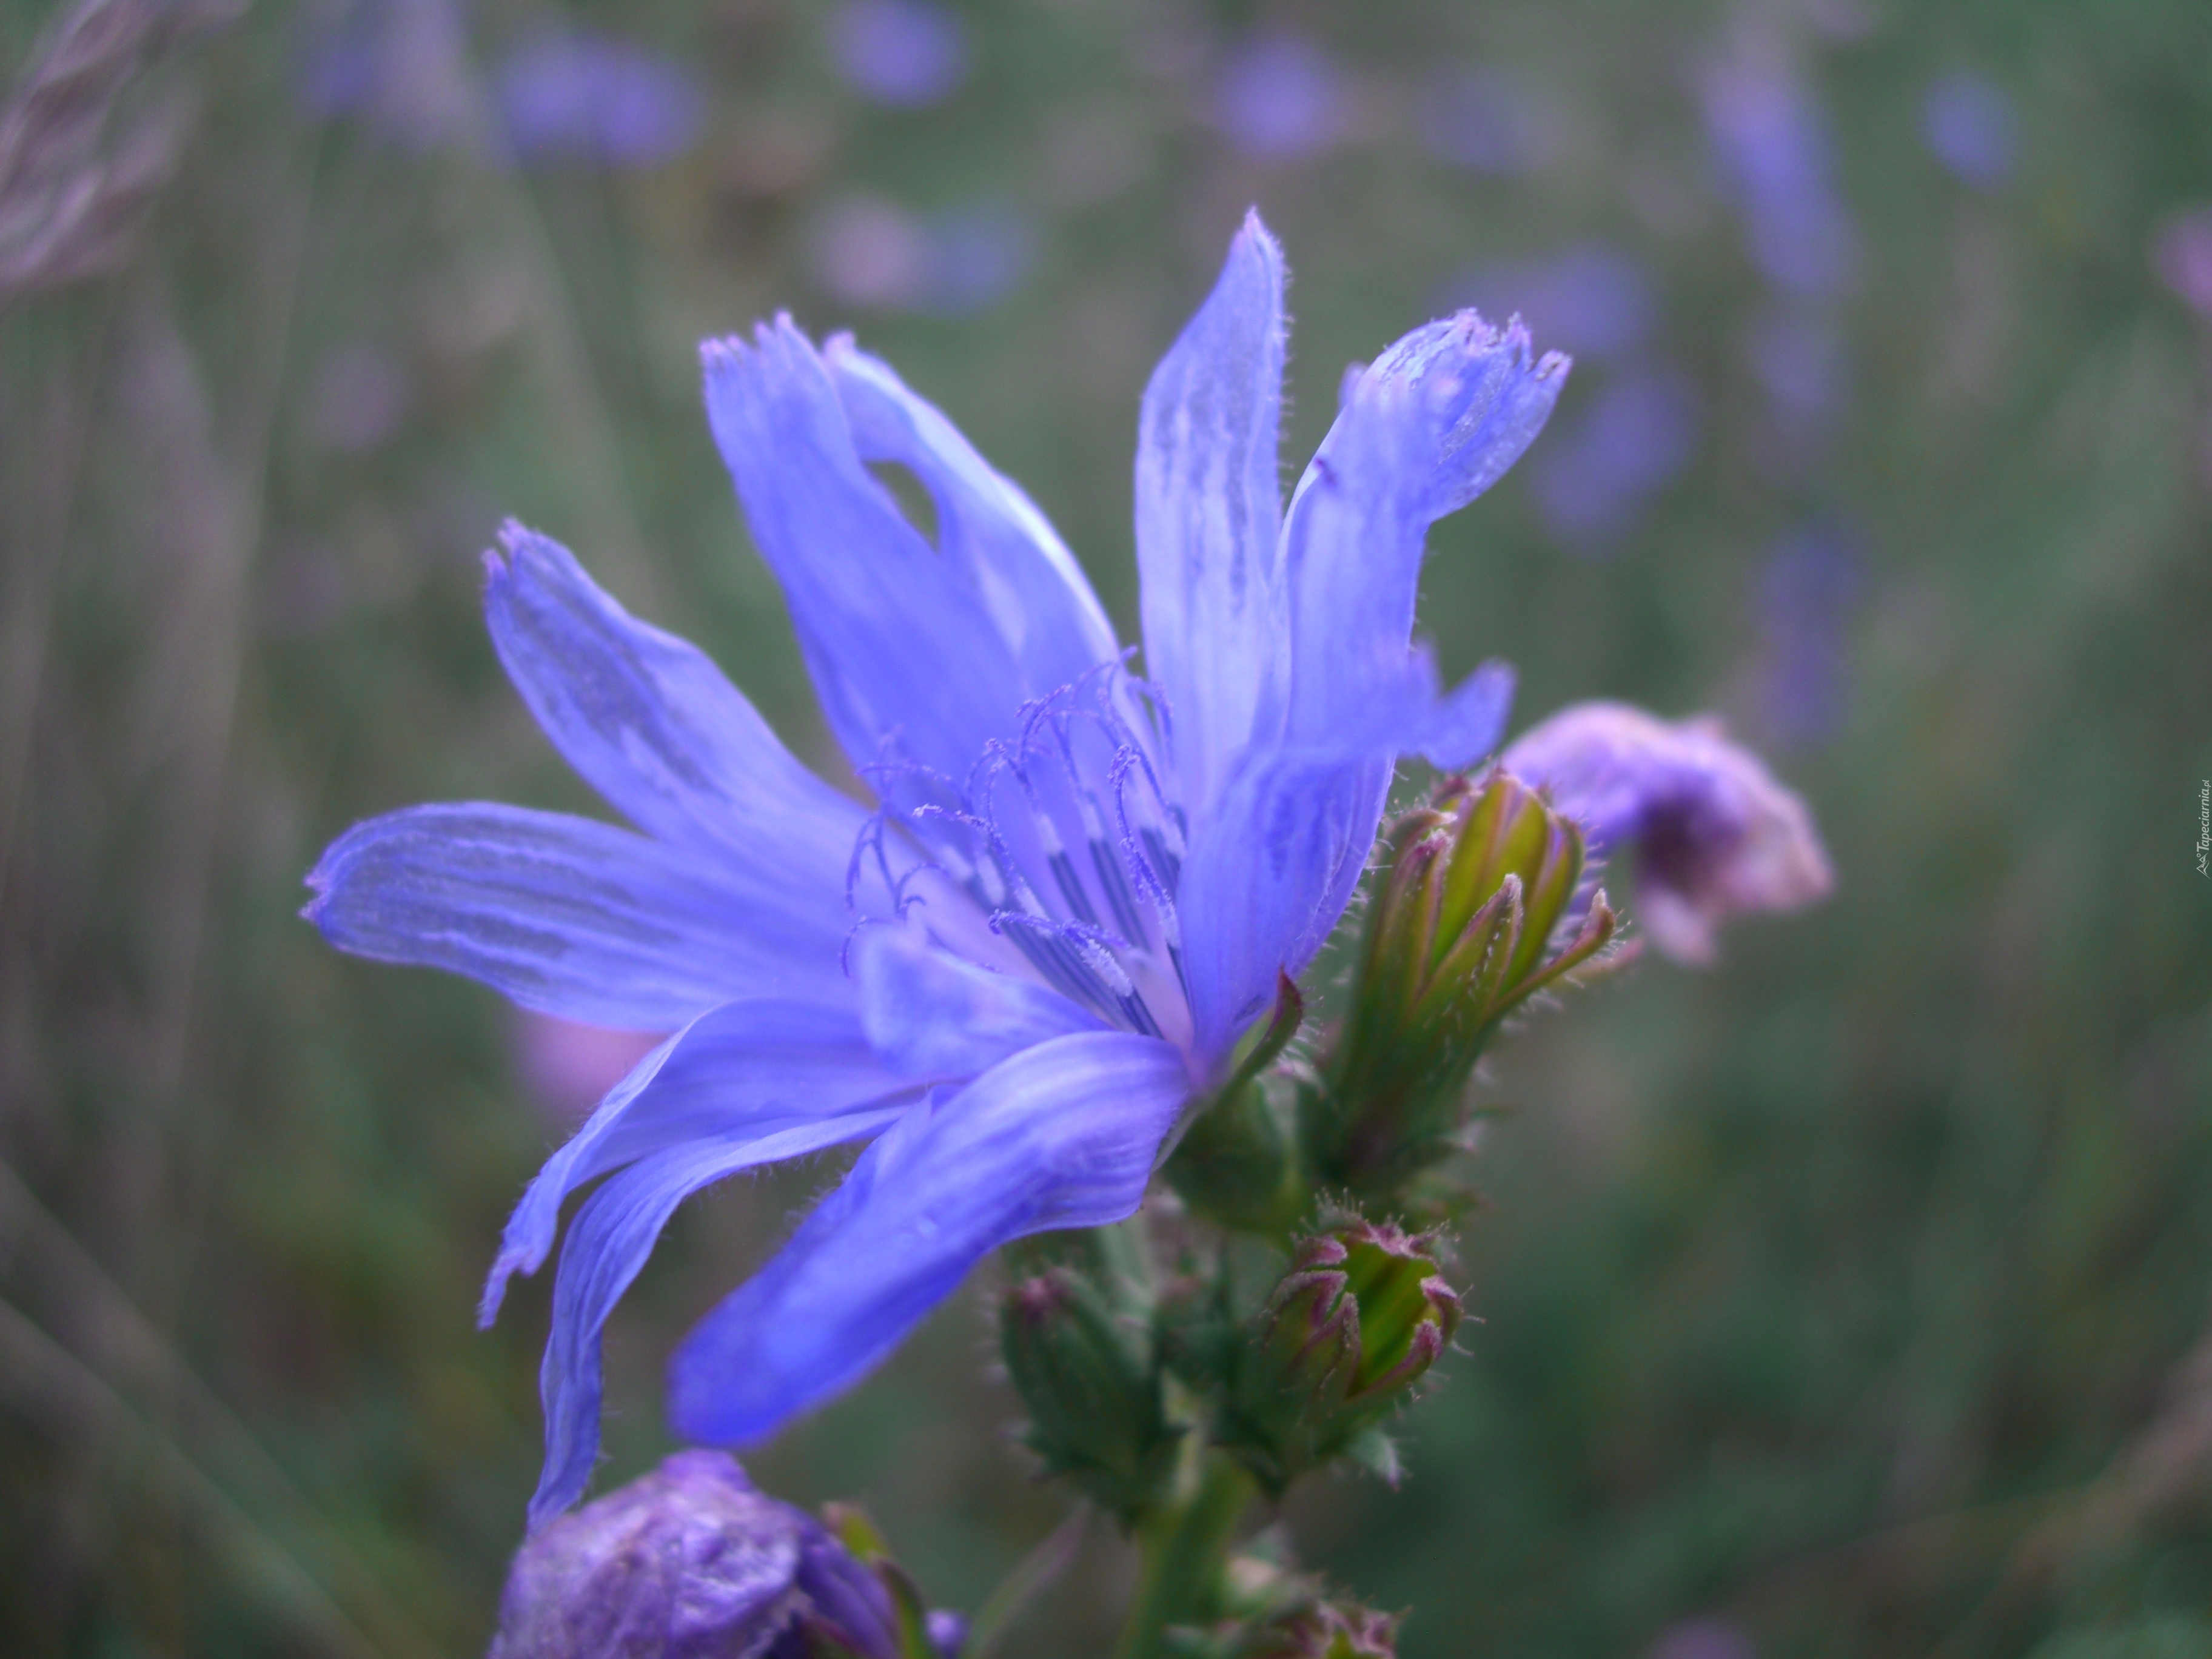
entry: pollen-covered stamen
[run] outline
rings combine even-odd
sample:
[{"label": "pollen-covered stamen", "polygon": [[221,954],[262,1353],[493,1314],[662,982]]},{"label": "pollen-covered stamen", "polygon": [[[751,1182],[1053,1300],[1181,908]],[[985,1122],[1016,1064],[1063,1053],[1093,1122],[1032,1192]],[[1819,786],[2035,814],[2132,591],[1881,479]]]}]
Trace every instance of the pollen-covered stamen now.
[{"label": "pollen-covered stamen", "polygon": [[871,853],[887,888],[894,888],[896,884],[883,842],[886,816],[879,811],[864,821],[857,834],[845,876],[845,898],[848,910],[856,914],[860,912],[859,888]]},{"label": "pollen-covered stamen", "polygon": [[1073,800],[1085,830],[1091,866],[1115,922],[1125,937],[1135,942],[1146,939],[1147,930],[1137,907],[1136,896],[1094,793],[1084,784],[1067,728],[1067,716],[1053,721],[1053,756],[1059,763],[1066,788]]},{"label": "pollen-covered stamen", "polygon": [[1115,947],[1122,943],[1093,927],[1006,910],[990,918],[994,930],[1011,939],[1063,994],[1090,1005],[1099,1013],[1146,1036],[1162,1036],[1160,1024],[1116,955]]},{"label": "pollen-covered stamen", "polygon": [[[1021,790],[1039,839],[1042,852],[1057,891],[1074,920],[1095,927],[1099,925],[1100,917],[1062,838],[1054,814],[1047,809],[1027,769],[1016,757],[1002,757],[1002,769],[1014,778]],[[1141,924],[1117,914],[1115,919],[1129,939],[1142,939]],[[1071,766],[1068,778],[1080,809],[1085,799]]]},{"label": "pollen-covered stamen", "polygon": [[1171,951],[1180,946],[1176,896],[1181,866],[1160,828],[1152,823],[1133,824],[1128,809],[1128,781],[1141,757],[1130,749],[1118,751],[1109,772],[1124,860],[1158,914],[1165,939]]}]

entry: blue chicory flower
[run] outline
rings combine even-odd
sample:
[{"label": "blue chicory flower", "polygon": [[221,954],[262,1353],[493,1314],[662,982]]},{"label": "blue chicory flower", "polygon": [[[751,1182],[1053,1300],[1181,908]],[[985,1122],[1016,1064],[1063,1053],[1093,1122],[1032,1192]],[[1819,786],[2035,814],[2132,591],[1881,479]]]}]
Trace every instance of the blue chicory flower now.
[{"label": "blue chicory flower", "polygon": [[[851,1142],[866,1149],[780,1253],[698,1324],[672,1360],[672,1419],[690,1438],[744,1444],[857,1382],[990,1250],[1027,1234],[1127,1218],[1186,1115],[1225,1078],[1242,1035],[1325,941],[1362,872],[1399,753],[1461,767],[1492,749],[1510,698],[1510,672],[1493,663],[1446,694],[1411,633],[1425,529],[1501,477],[1544,424],[1569,365],[1470,312],[1414,330],[1362,374],[1285,509],[1277,484],[1285,281],[1279,249],[1255,214],[1237,237],[1215,289],[1155,372],[1142,404],[1135,494],[1146,679],[1137,679],[1076,562],[1033,504],[889,369],[841,337],[818,348],[786,319],[703,347],[707,411],[760,550],[781,581],[829,725],[878,798],[871,812],[809,774],[702,653],[626,614],[561,546],[515,526],[488,560],[487,618],[496,649],[532,714],[568,760],[636,828],[487,803],[418,806],[356,826],[323,856],[307,914],[340,949],[472,975],[538,1012],[617,1028],[671,1031],[543,1168],[511,1218],[483,1299],[488,1322],[512,1274],[538,1269],[554,1246],[563,1197],[605,1176],[568,1228],[542,1376],[549,1456],[531,1515],[541,1524],[583,1491],[598,1445],[600,1327],[683,1198],[737,1171]],[[933,547],[868,470],[908,467],[934,500]]]},{"label": "blue chicory flower", "polygon": [[1710,716],[1672,724],[1629,705],[1593,701],[1569,706],[1509,744],[1499,763],[1507,771],[1543,791],[1583,828],[1594,855],[1632,854],[1636,861],[1638,920],[1662,953],[1696,966],[1712,962],[1719,923],[1740,911],[1796,909],[1824,897],[1834,884],[1831,866],[1808,809],[1801,799],[1778,781],[1756,756],[1731,740]]}]

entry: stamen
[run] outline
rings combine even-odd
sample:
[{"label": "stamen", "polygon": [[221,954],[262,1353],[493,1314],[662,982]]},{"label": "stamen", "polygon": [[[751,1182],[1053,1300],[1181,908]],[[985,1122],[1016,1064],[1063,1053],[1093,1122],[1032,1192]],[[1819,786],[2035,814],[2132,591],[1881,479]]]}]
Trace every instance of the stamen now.
[{"label": "stamen", "polygon": [[1099,926],[1099,919],[1072,861],[1063,848],[1054,848],[1048,854],[1048,864],[1053,873],[1056,885],[1075,920],[1092,927]]},{"label": "stamen", "polygon": [[1131,942],[1143,942],[1146,932],[1135,908],[1135,898],[1120,859],[1103,835],[1093,836],[1089,842],[1091,859],[1117,925]]},{"label": "stamen", "polygon": [[1018,947],[1068,995],[1088,1003],[1109,1019],[1121,1006],[1125,998],[1134,994],[1133,985],[1110,951],[1085,936],[1079,926],[1021,912],[1002,911],[991,917],[994,930],[1012,938]]},{"label": "stamen", "polygon": [[[1127,672],[1127,653],[1020,707],[1009,736],[988,741],[961,785],[887,747],[884,758],[862,770],[885,804],[857,836],[848,876],[848,902],[856,910],[871,857],[891,898],[896,921],[925,899],[912,888],[925,870],[967,891],[995,934],[1010,940],[1043,981],[1121,1028],[1158,1038],[1165,1028],[1135,982],[1159,983],[1148,954],[1163,951],[1179,982],[1184,978],[1175,895],[1182,860],[1183,817],[1168,800],[1152,755],[1164,738],[1168,714],[1158,692]],[[896,824],[930,858],[895,876],[886,836]],[[1133,808],[1130,780],[1141,773],[1144,793]],[[1070,851],[1079,830],[1090,867]],[[1020,793],[1018,805],[1003,793],[1006,773]],[[1091,723],[1079,739],[1075,721]]]}]

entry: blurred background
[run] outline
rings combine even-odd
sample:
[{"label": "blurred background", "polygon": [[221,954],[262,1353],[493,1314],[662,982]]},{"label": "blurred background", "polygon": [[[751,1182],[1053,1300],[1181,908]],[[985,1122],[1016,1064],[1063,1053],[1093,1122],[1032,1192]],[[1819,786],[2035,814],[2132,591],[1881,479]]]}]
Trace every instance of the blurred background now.
[{"label": "blurred background", "polygon": [[[1739,927],[1710,975],[1648,961],[1496,1053],[1486,1212],[1463,1235],[1464,1352],[1407,1427],[1405,1486],[1322,1482],[1283,1520],[1300,1553],[1407,1620],[1407,1656],[2200,1656],[2212,1654],[2212,890],[2200,863],[2200,781],[2212,775],[2212,10],[2196,0],[1498,0],[1251,1],[346,0],[0,3],[0,1650],[15,1655],[465,1655],[481,1650],[538,1461],[542,1282],[478,1335],[472,1304],[506,1210],[548,1148],[635,1052],[634,1040],[525,1019],[472,984],[340,958],[294,915],[315,854],[354,820],[424,799],[484,797],[596,811],[505,686],[478,622],[479,553],[508,513],[562,538],[630,608],[707,646],[805,757],[839,766],[698,409],[695,342],[787,307],[811,331],[854,327],[1053,516],[1134,639],[1129,479],[1139,392],[1255,201],[1286,246],[1295,319],[1286,466],[1318,441],[1344,366],[1445,309],[1516,310],[1578,364],[1553,425],[1498,490],[1433,533],[1423,617],[1449,674],[1500,653],[1521,666],[1520,723],[1594,695],[1723,715],[1814,803],[1841,878],[1819,912]],[[866,1502],[938,1601],[971,1607],[1067,1510],[1006,1436],[1017,1407],[991,1369],[983,1283],[855,1394],[754,1460],[783,1494]],[[687,1208],[610,1328],[609,1486],[661,1455],[660,1359],[827,1176],[817,1167],[729,1187]],[[1013,1639],[1035,1659],[1102,1653],[1131,1565],[1106,1528]]]}]

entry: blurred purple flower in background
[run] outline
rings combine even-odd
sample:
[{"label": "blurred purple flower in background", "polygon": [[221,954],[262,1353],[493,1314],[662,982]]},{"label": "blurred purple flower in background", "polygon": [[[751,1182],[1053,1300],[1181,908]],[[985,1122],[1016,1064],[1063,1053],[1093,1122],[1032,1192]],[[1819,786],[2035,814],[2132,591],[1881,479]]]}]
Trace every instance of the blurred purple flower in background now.
[{"label": "blurred purple flower in background", "polygon": [[1700,81],[1707,126],[1723,178],[1745,218],[1748,252],[1770,283],[1807,297],[1833,297],[1847,287],[1855,263],[1856,237],[1835,185],[1833,143],[1822,112],[1799,76],[1765,52],[1748,51],[1712,64]]},{"label": "blurred purple flower in background", "polygon": [[1027,222],[1011,210],[989,205],[951,210],[927,221],[928,260],[921,308],[957,316],[986,310],[1012,292],[1029,270],[1033,257],[1033,239]]},{"label": "blurred purple flower in background", "polygon": [[1757,1649],[1736,1626],[1721,1620],[1702,1619],[1674,1624],[1660,1635],[1649,1650],[1645,1659],[1758,1659]]},{"label": "blurred purple flower in background", "polygon": [[1847,398],[1850,363],[1844,331],[1828,307],[1785,302],[1760,313],[1748,325],[1746,343],[1752,368],[1792,440],[1802,441],[1820,435]]},{"label": "blurred purple flower in background", "polygon": [[415,398],[414,386],[403,361],[389,349],[369,340],[352,340],[334,344],[322,352],[307,381],[300,408],[301,434],[313,447],[341,453],[365,453],[378,447],[398,431]]},{"label": "blurred purple flower in background", "polygon": [[973,314],[988,309],[1012,293],[1027,274],[1034,256],[1034,237],[1027,221],[1007,208],[975,204],[930,216],[915,214],[876,197],[855,197],[830,206],[816,225],[811,245],[816,276],[828,292],[848,306],[953,316]]},{"label": "blurred purple flower in background", "polygon": [[1350,111],[1349,90],[1341,68],[1319,44],[1301,34],[1270,30],[1249,38],[1231,50],[1220,69],[1215,88],[1215,118],[1233,146],[1250,158],[1269,161],[1299,159],[1324,151],[1342,136]]},{"label": "blurred purple flower in background", "polygon": [[1696,395],[1686,377],[1669,368],[1644,367],[1628,371],[1605,384],[1577,418],[1555,433],[1532,459],[1531,483],[1546,526],[1571,550],[1593,557],[1610,552],[1630,531],[1653,496],[1681,471],[1694,453],[1698,424]]},{"label": "blurred purple flower in background", "polygon": [[1552,101],[1521,78],[1499,67],[1480,66],[1441,72],[1431,82],[1419,104],[1416,123],[1424,146],[1438,159],[1475,172],[1502,176],[1525,173],[1541,166],[1557,148],[1559,118]]},{"label": "blurred purple flower in background", "polygon": [[1476,268],[1446,287],[1442,295],[1445,308],[1472,305],[1493,316],[1520,315],[1535,333],[1580,357],[1617,358],[1638,349],[1647,341],[1657,318],[1656,295],[1647,266],[1629,254],[1601,244],[1588,244],[1551,258],[1495,263]]},{"label": "blurred purple flower in background", "polygon": [[2204,319],[2212,320],[2212,204],[2189,209],[2166,220],[2155,235],[2150,246],[2153,268],[2171,291]]},{"label": "blurred purple flower in background", "polygon": [[657,1042],[652,1035],[582,1024],[518,1007],[514,1012],[513,1059],[523,1083],[550,1119],[565,1127],[571,1127],[640,1061]]},{"label": "blurred purple flower in background", "polygon": [[969,74],[970,54],[966,31],[955,12],[933,0],[857,0],[837,13],[832,26],[831,46],[836,67],[847,83],[867,99],[894,107],[921,108],[940,102],[955,93]]},{"label": "blurred purple flower in background", "polygon": [[[672,1417],[690,1438],[750,1443],[863,1378],[991,1249],[1034,1232],[1117,1222],[1140,1205],[1160,1149],[1194,1098],[1219,1085],[1243,1033],[1323,945],[1360,879],[1401,752],[1462,768],[1491,750],[1510,701],[1511,672],[1492,663],[1447,692],[1412,633],[1427,527],[1486,492],[1542,428],[1568,366],[1470,313],[1413,330],[1365,369],[1286,507],[1279,498],[1279,427],[1286,328],[1280,250],[1251,215],[1212,293],[1155,370],[1140,410],[1135,517],[1147,681],[1137,680],[1076,560],[1026,496],[849,336],[817,346],[785,319],[702,348],[708,418],[760,550],[781,583],[828,722],[880,804],[872,814],[807,772],[708,658],[622,611],[564,548],[514,525],[488,559],[487,621],[503,665],[555,745],[636,828],[484,802],[419,806],[356,825],[311,872],[309,916],[340,949],[471,975],[543,1014],[635,1031],[671,1031],[542,1169],[510,1219],[480,1313],[495,1318],[508,1281],[562,1250],[542,1381],[548,1456],[531,1516],[542,1526],[582,1492],[598,1449],[602,1325],[686,1196],[743,1170],[855,1143],[866,1150],[774,1259],[700,1322],[671,1364]],[[935,544],[908,520],[868,464],[906,466],[933,495]],[[563,1200],[600,1182],[561,1237]]]},{"label": "blurred purple flower in background", "polygon": [[1936,159],[1960,180],[1981,191],[1996,190],[2010,178],[2014,163],[2015,125],[2011,99],[1991,77],[1975,71],[1958,71],[1942,77],[1929,88],[1923,101],[1921,128],[1922,139]]},{"label": "blurred purple flower in background", "polygon": [[297,84],[300,100],[309,113],[324,119],[347,117],[360,120],[380,138],[422,150],[473,137],[475,96],[471,82],[465,26],[452,0],[341,0],[306,12]]},{"label": "blurred purple flower in background", "polygon": [[674,160],[691,149],[700,137],[706,106],[705,93],[694,72],[674,59],[633,44],[586,32],[564,31],[539,35],[507,53],[494,72],[495,96],[507,142],[514,155],[524,160],[582,160],[621,167],[650,167]]},{"label": "blurred purple flower in background", "polygon": [[1763,642],[1762,699],[1766,722],[1778,738],[1791,744],[1816,744],[1832,734],[1842,717],[1847,687],[1847,617],[1859,585],[1859,564],[1852,538],[1838,523],[1817,520],[1782,539],[1769,554],[1759,583],[1758,608]]}]

